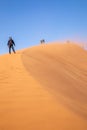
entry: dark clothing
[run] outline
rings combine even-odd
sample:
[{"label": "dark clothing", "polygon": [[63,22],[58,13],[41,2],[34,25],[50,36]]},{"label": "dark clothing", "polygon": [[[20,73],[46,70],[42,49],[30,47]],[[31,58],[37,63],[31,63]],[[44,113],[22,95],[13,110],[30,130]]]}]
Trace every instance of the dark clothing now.
[{"label": "dark clothing", "polygon": [[11,47],[13,51],[15,53],[16,53],[13,45],[12,45],[10,46],[9,47],[9,54],[11,54]]},{"label": "dark clothing", "polygon": [[15,44],[13,40],[11,39],[10,39],[7,44],[9,48],[9,54],[11,54],[11,47],[13,51],[15,54],[15,49],[14,48]]}]

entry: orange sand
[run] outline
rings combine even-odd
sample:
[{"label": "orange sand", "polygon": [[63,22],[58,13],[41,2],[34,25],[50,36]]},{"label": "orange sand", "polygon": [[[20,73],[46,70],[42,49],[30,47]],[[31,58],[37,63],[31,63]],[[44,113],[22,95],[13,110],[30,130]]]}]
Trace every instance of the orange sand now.
[{"label": "orange sand", "polygon": [[56,44],[46,44],[30,48],[23,51],[20,51],[15,54],[10,55],[8,54],[0,56],[0,130],[87,130],[87,52],[78,46],[71,44]]}]

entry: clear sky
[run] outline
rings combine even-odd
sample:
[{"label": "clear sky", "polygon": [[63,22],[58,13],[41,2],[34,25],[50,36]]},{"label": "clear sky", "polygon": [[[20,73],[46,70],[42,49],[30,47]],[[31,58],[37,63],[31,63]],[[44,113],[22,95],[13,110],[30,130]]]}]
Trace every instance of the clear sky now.
[{"label": "clear sky", "polygon": [[43,38],[47,41],[45,42],[56,41],[61,41],[69,39],[71,40],[83,42],[87,42],[87,0],[0,0],[0,54],[6,53],[8,52],[7,43],[9,36],[12,36],[16,44],[16,50],[29,47],[35,45],[39,44],[41,38],[42,39]]}]

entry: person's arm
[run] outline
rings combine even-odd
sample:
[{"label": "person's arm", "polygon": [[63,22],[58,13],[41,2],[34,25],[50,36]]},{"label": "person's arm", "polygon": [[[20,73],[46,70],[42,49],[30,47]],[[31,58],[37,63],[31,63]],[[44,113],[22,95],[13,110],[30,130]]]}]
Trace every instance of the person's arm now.
[{"label": "person's arm", "polygon": [[15,43],[12,39],[12,43],[14,44],[15,47]]}]

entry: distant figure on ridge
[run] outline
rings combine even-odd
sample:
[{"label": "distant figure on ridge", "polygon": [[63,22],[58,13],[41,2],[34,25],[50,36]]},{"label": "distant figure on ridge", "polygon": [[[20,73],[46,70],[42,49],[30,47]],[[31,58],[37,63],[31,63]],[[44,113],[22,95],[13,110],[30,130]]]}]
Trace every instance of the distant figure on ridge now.
[{"label": "distant figure on ridge", "polygon": [[9,54],[11,54],[11,48],[15,54],[16,53],[14,48],[15,44],[12,38],[10,36],[7,44],[9,48]]},{"label": "distant figure on ridge", "polygon": [[45,40],[43,39],[41,40],[40,41],[41,44],[45,43]]}]

